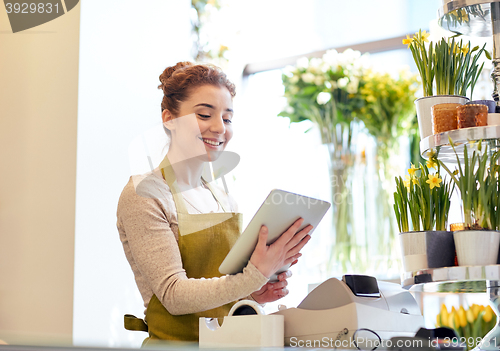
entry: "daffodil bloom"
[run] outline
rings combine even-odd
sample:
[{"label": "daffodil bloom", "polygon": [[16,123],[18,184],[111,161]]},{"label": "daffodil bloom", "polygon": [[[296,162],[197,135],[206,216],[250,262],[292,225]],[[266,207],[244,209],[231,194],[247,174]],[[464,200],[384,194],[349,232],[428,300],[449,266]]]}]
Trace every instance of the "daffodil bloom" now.
[{"label": "daffodil bloom", "polygon": [[435,159],[430,158],[430,159],[426,161],[427,168],[431,169],[432,168],[437,168],[437,162],[436,164]]},{"label": "daffodil bloom", "polygon": [[416,177],[413,177],[412,180],[413,185],[417,185],[418,183],[418,181]]},{"label": "daffodil bloom", "polygon": [[436,155],[436,153],[434,149],[431,149],[431,150],[427,152],[427,155],[429,159],[434,159]]},{"label": "daffodil bloom", "polygon": [[413,39],[408,35],[406,35],[406,39],[403,39],[402,42],[404,45],[408,45],[407,48],[409,48],[413,41]]},{"label": "daffodil bloom", "polygon": [[467,54],[469,50],[469,48],[467,44],[466,47],[465,45],[462,49],[461,47],[461,50],[463,54]]},{"label": "daffodil bloom", "polygon": [[416,166],[413,164],[411,164],[411,168],[407,170],[409,171],[408,172],[412,177],[415,176],[415,172],[419,169],[414,167]]},{"label": "daffodil bloom", "polygon": [[438,175],[430,174],[428,176],[428,180],[425,182],[428,183],[430,185],[430,189],[432,189],[435,187],[440,187],[440,182],[441,184],[442,180]]},{"label": "daffodil bloom", "polygon": [[405,175],[405,180],[403,182],[405,187],[408,189],[410,188],[410,184],[411,178],[409,175]]},{"label": "daffodil bloom", "polygon": [[422,41],[427,42],[429,42],[428,37],[429,39],[430,33],[427,33],[425,29],[421,34],[421,37]]}]

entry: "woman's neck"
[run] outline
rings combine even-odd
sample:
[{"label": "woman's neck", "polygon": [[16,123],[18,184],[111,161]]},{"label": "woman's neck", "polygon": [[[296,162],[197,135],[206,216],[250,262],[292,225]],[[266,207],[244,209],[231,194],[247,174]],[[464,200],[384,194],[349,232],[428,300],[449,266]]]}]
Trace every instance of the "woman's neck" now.
[{"label": "woman's neck", "polygon": [[180,188],[187,188],[185,189],[195,188],[201,185],[201,177],[204,165],[205,162],[195,157],[188,158],[182,153],[178,152],[176,148],[170,148],[167,153],[167,157],[171,165],[176,177],[177,183]]}]

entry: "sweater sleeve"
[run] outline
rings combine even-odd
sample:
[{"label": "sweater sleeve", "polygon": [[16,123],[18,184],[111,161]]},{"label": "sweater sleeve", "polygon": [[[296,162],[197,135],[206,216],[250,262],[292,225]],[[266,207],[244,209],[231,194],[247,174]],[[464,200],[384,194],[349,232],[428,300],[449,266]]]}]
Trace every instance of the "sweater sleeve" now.
[{"label": "sweater sleeve", "polygon": [[[242,298],[261,288],[268,280],[251,262],[244,268],[243,273],[228,275],[219,278],[201,279],[187,278],[182,262],[176,236],[173,231],[173,227],[178,228],[171,211],[176,213],[175,204],[166,184],[152,177],[148,180],[144,180],[137,188],[129,183],[125,188],[120,198],[117,212],[119,229],[127,258],[136,276],[136,281],[143,297],[155,294],[169,312],[173,315],[189,314],[208,310]],[[146,288],[152,291],[148,294],[143,292]]]}]

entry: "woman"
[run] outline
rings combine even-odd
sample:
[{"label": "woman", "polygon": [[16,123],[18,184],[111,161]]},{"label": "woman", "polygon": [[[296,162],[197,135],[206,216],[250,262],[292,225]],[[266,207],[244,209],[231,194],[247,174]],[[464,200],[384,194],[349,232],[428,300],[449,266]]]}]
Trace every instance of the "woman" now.
[{"label": "woman", "polygon": [[282,266],[295,262],[301,256],[299,252],[310,238],[311,225],[298,232],[302,219],[297,220],[273,245],[266,245],[267,229],[264,225],[260,230],[258,243],[247,266],[240,274],[221,276],[218,267],[241,232],[241,215],[237,213],[235,201],[223,191],[205,181],[201,176],[204,164],[217,159],[233,136],[232,130],[234,86],[218,68],[210,65],[196,65],[186,61],[164,70],[160,79],[164,97],[161,105],[164,128],[171,139],[169,150],[160,167],[137,182],[131,179],[122,192],[118,206],[117,225],[126,256],[133,271],[146,308],[145,322],[132,316],[126,316],[125,322],[127,329],[149,331],[149,337],[145,342],[152,339],[198,341],[198,317],[222,317],[227,315],[234,302],[243,298],[250,298],[260,303],[274,301],[288,294],[287,279],[292,275],[288,271],[280,274],[277,282],[268,282],[269,278]]}]

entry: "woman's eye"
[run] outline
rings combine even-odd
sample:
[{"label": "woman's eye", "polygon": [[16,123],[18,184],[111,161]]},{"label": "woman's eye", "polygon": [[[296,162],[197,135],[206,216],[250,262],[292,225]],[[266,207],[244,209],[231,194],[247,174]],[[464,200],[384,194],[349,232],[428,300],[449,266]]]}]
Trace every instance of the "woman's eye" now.
[{"label": "woman's eye", "polygon": [[224,122],[228,124],[231,124],[232,122],[232,120],[228,119],[224,119]]},{"label": "woman's eye", "polygon": [[209,115],[198,114],[200,117],[204,118],[208,118],[211,116]]}]

